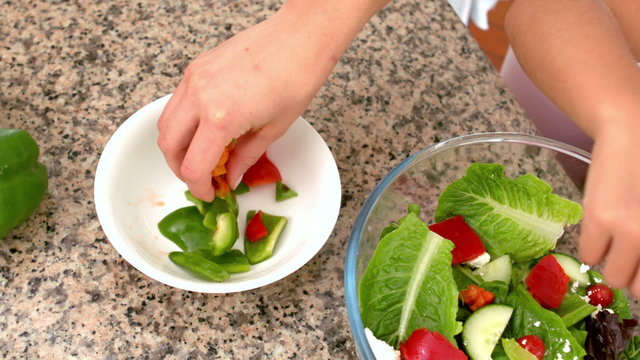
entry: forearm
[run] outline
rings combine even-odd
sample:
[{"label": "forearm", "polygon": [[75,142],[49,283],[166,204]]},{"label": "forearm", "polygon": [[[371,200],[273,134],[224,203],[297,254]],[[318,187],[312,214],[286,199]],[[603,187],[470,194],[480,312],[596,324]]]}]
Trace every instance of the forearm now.
[{"label": "forearm", "polygon": [[638,18],[640,15],[640,1],[636,0],[605,0],[608,6],[615,17],[637,61],[640,62],[640,22]]},{"label": "forearm", "polygon": [[604,4],[596,0],[517,0],[508,13],[505,26],[511,43],[523,68],[540,89],[590,135],[595,138],[614,129],[623,129],[638,126],[640,106],[640,75],[634,57],[614,16]]},{"label": "forearm", "polygon": [[301,43],[307,53],[312,54],[311,58],[315,63],[314,65],[323,67],[326,73],[330,71],[369,19],[392,0],[288,0],[274,17],[291,28],[291,36],[301,37]]}]

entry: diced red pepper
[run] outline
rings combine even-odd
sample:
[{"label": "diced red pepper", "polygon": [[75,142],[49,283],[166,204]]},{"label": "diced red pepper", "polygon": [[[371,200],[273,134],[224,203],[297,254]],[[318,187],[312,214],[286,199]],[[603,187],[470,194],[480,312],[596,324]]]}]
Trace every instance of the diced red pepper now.
[{"label": "diced red pepper", "polygon": [[540,260],[532,269],[525,281],[532,296],[545,308],[558,308],[561,304],[564,296],[567,290],[570,279],[566,274],[561,266],[553,255],[547,255]]},{"label": "diced red pepper", "polygon": [[423,328],[419,328],[412,332],[408,339],[404,342],[399,344],[400,353],[403,360],[440,360],[444,359],[451,360],[467,360],[467,356],[450,342],[441,334],[435,331],[430,331]]},{"label": "diced red pepper", "polygon": [[492,303],[495,297],[493,293],[485,289],[475,285],[470,285],[459,293],[464,303],[473,311],[475,311],[486,305]]},{"label": "diced red pepper", "polygon": [[243,176],[242,181],[250,187],[255,187],[260,185],[282,181],[281,175],[278,169],[264,153],[258,160],[258,161],[247,170]]},{"label": "diced red pepper", "polygon": [[249,242],[256,242],[260,240],[268,235],[268,231],[262,219],[262,211],[257,211],[247,224],[245,232],[246,237]]},{"label": "diced red pepper", "polygon": [[429,226],[430,230],[447,239],[453,242],[455,246],[452,252],[452,264],[455,265],[472,260],[485,253],[485,248],[480,238],[472,228],[467,224],[462,216],[458,215]]}]

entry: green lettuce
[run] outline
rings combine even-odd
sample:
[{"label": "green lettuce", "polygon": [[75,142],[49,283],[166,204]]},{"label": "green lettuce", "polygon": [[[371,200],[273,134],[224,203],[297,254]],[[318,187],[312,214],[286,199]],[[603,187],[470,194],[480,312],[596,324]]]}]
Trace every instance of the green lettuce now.
[{"label": "green lettuce", "polygon": [[378,338],[397,348],[399,343],[405,340],[415,329],[424,328],[441,333],[453,343],[457,327],[456,318],[458,310],[458,293],[451,266],[453,243],[430,231],[427,226],[414,212],[410,212],[398,222],[398,226],[391,231],[385,231],[366,269],[359,286],[359,295],[363,324]]},{"label": "green lettuce", "polygon": [[535,335],[539,337],[544,341],[546,348],[544,359],[549,360],[563,359],[566,360],[581,360],[586,354],[585,350],[564,324],[563,320],[555,313],[549,310],[545,309],[536,302],[523,286],[518,286],[507,298],[507,304],[513,307],[514,311],[509,324],[505,332],[505,336],[517,339],[525,335]]},{"label": "green lettuce", "polygon": [[554,311],[562,320],[566,327],[572,326],[581,321],[592,313],[598,309],[596,307],[591,305],[580,296],[575,294],[565,295],[562,303],[559,308]]},{"label": "green lettuce", "polygon": [[465,175],[447,187],[439,198],[434,220],[439,222],[456,215],[462,215],[467,223],[477,232],[492,257],[508,254],[516,261],[523,261],[539,257],[556,246],[557,239],[564,233],[564,227],[579,222],[583,213],[581,205],[552,193],[552,187],[532,174],[523,175],[515,179],[508,178],[504,173],[504,166],[497,164],[474,163],[467,170]]}]

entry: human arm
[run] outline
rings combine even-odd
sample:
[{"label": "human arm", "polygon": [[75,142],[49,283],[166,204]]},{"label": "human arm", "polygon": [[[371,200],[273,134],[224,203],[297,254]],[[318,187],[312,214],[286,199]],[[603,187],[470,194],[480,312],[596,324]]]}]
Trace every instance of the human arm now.
[{"label": "human arm", "polygon": [[635,276],[640,256],[640,196],[640,169],[637,165],[640,153],[637,137],[640,132],[640,71],[637,66],[638,33],[633,37],[638,27],[624,11],[625,7],[639,9],[633,0],[609,0],[611,8],[602,0],[517,0],[508,12],[505,27],[511,44],[524,70],[538,87],[572,119],[595,140],[593,155],[586,186],[584,200],[585,212],[580,239],[580,257],[588,264],[597,264],[606,256],[604,275],[614,287],[630,287],[635,296],[640,296],[640,276]]},{"label": "human arm", "polygon": [[215,48],[201,54],[190,64],[158,122],[159,135],[158,144],[173,172],[186,183],[193,194],[202,200],[213,200],[214,194],[210,172],[214,168],[226,145],[236,138],[237,142],[227,164],[227,181],[234,187],[248,167],[255,162],[271,143],[284,134],[293,121],[304,111],[326,79],[341,56],[366,22],[390,0],[288,0],[272,17],[243,31]]}]

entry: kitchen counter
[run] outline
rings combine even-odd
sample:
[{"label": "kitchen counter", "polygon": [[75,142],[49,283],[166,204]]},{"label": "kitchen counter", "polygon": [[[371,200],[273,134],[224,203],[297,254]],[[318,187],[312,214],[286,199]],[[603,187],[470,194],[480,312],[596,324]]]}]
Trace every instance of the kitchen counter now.
[{"label": "kitchen counter", "polygon": [[356,357],[346,314],[343,286],[343,261],[352,224],[363,202],[378,180],[407,156],[435,142],[458,135],[484,131],[535,131],[469,33],[445,1],[397,0],[369,22],[350,47],[303,116],[316,128],[331,148],[340,170],[343,187],[341,211],[335,229],[325,247],[304,267],[281,281],[260,289],[226,295],[204,294],[181,291],[151,280],[128,264],[111,246],[100,226],[93,203],[94,176],[100,153],[112,133],[131,114],[149,102],[173,91],[185,67],[194,57],[276,11],[279,1],[207,1],[203,0],[71,1],[0,1],[0,127],[26,128],[41,146],[41,160],[50,171],[49,192],[35,214],[0,243],[0,358],[154,359],[347,359]]}]

